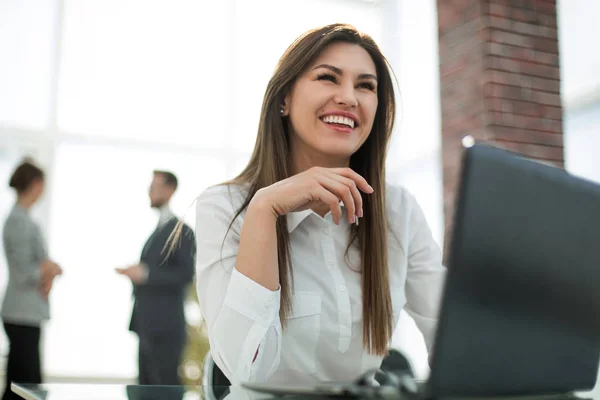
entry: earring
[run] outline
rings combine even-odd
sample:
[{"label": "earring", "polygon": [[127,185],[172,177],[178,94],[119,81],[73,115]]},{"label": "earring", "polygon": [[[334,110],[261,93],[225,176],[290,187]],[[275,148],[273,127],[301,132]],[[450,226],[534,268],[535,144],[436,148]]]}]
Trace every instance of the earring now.
[{"label": "earring", "polygon": [[284,112],[284,110],[282,107],[280,110],[281,115],[283,116]]}]

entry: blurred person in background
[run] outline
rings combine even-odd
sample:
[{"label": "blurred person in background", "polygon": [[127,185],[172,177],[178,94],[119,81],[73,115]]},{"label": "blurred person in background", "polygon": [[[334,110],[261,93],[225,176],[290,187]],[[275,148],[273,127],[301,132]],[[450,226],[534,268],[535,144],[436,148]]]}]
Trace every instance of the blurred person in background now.
[{"label": "blurred person in background", "polygon": [[55,278],[63,273],[60,266],[48,258],[47,250],[38,225],[30,215],[30,209],[42,196],[45,186],[44,172],[28,160],[17,167],[10,179],[9,186],[16,191],[17,199],[4,224],[3,240],[8,269],[9,277],[1,312],[4,327],[10,346],[6,370],[6,383],[3,400],[20,398],[12,393],[10,387],[11,382],[41,384],[41,366],[39,346],[42,322],[49,319],[49,307],[48,298]]},{"label": "blurred person in background", "polygon": [[187,286],[192,282],[194,275],[195,240],[192,228],[182,223],[182,235],[170,252],[167,243],[179,220],[170,209],[169,203],[178,186],[177,178],[173,173],[166,171],[155,171],[149,192],[150,205],[159,212],[158,225],[146,243],[142,251],[140,262],[125,268],[118,268],[117,272],[128,277],[134,286],[134,303],[130,326],[130,329],[139,335],[139,352],[138,356],[140,385],[180,385],[178,370],[181,357],[186,341],[186,327],[184,313],[184,303]]}]

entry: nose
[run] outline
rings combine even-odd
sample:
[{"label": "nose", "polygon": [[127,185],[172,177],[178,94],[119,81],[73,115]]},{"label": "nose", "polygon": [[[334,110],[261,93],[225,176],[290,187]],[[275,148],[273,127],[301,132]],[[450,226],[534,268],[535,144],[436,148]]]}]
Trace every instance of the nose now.
[{"label": "nose", "polygon": [[355,107],[359,104],[355,95],[355,87],[351,84],[338,85],[338,89],[336,94],[334,100],[337,104],[344,105],[348,107]]}]

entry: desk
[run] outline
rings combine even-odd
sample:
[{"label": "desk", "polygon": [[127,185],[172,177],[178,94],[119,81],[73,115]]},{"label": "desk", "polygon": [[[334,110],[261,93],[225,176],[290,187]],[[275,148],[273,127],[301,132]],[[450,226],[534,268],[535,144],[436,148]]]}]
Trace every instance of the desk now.
[{"label": "desk", "polygon": [[195,400],[204,399],[201,388],[197,387],[171,386],[145,386],[113,384],[45,384],[37,385],[17,384],[13,383],[11,386],[12,391],[21,397],[26,400],[145,400],[157,399],[172,400]]},{"label": "desk", "polygon": [[[232,387],[211,387],[212,393],[204,393],[201,386],[149,386],[114,384],[45,384],[37,385],[12,383],[11,387],[12,391],[25,400],[221,400],[215,397],[215,393],[225,395],[224,400],[256,400],[272,398],[274,396],[256,393],[238,386]],[[311,400],[317,398],[311,396]]]},{"label": "desk", "polygon": [[[97,384],[56,384],[26,385],[13,383],[11,387],[13,391],[25,400],[197,400],[212,399],[209,393],[203,393],[201,386],[152,386]],[[600,400],[600,384],[591,392],[576,393],[576,396],[539,396],[517,397],[510,398],[506,397],[488,398],[484,400],[551,400],[580,399]],[[231,393],[226,396],[224,400],[256,400],[274,398],[271,396],[257,393],[238,387],[231,387]],[[298,399],[302,396],[292,396],[285,399]],[[306,399],[317,400],[316,396],[305,397]],[[479,400],[474,397],[467,400]]]}]

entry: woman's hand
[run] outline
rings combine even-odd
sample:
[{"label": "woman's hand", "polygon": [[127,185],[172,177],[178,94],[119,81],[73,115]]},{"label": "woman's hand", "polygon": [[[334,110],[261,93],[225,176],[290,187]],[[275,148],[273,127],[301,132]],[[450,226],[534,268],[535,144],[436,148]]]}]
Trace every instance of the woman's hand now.
[{"label": "woman's hand", "polygon": [[43,282],[42,284],[39,288],[39,291],[42,298],[47,301],[49,297],[49,295],[53,285],[53,279]]},{"label": "woman's hand", "polygon": [[60,266],[56,263],[48,259],[43,261],[40,265],[41,271],[41,279],[39,289],[41,296],[46,300],[47,300],[53,284],[54,278],[57,276],[62,275],[62,270]]},{"label": "woman's hand", "polygon": [[53,278],[62,274],[62,269],[58,264],[53,261],[46,259],[40,264],[42,280],[49,279],[53,279]]},{"label": "woman's hand", "polygon": [[342,217],[341,201],[347,209],[347,218],[350,223],[354,223],[356,218],[363,216],[361,191],[368,194],[373,193],[373,189],[364,178],[349,168],[331,168],[313,167],[303,172],[264,188],[258,191],[252,201],[270,207],[273,214],[277,217],[285,215],[291,212],[324,207],[332,212],[334,222],[338,225]]}]

